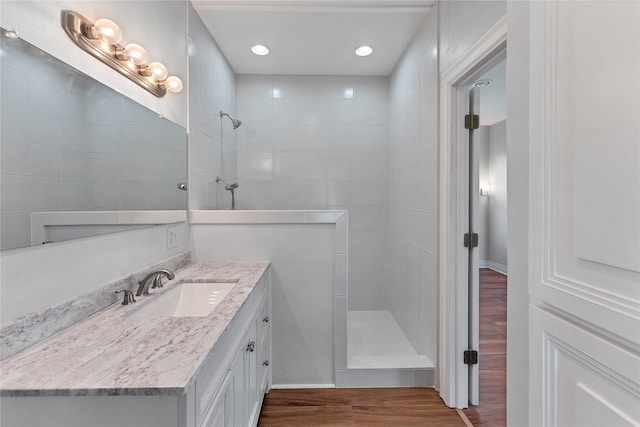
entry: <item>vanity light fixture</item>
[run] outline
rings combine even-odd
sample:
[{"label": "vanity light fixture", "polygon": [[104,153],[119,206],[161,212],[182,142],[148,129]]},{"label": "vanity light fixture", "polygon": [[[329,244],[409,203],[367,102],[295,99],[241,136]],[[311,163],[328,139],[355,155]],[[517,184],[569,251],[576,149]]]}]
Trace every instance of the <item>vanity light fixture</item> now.
[{"label": "vanity light fixture", "polygon": [[269,50],[267,46],[259,44],[258,44],[251,46],[251,51],[255,54],[261,56],[267,55],[269,52]]},{"label": "vanity light fixture", "polygon": [[367,45],[363,45],[358,47],[355,49],[355,54],[362,57],[367,56],[369,56],[373,51],[372,47],[371,47]]},{"label": "vanity light fixture", "polygon": [[163,97],[167,91],[176,93],[181,91],[183,87],[182,81],[177,76],[168,76],[168,70],[164,65],[158,62],[152,62],[147,65],[148,55],[145,49],[138,44],[131,43],[124,46],[120,45],[122,38],[122,31],[116,23],[108,19],[102,18],[93,23],[78,13],[64,9],[61,14],[63,28],[76,45],[156,96]]}]

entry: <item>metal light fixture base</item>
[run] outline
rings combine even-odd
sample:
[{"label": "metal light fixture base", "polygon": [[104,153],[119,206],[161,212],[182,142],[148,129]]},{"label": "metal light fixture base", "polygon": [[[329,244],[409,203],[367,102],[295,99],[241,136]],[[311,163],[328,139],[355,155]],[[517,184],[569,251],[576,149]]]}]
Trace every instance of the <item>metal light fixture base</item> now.
[{"label": "metal light fixture base", "polygon": [[120,45],[111,45],[100,39],[91,39],[85,35],[87,30],[93,27],[93,23],[78,13],[68,10],[63,10],[61,14],[62,26],[67,34],[74,42],[79,47],[91,55],[137,84],[157,97],[162,98],[166,93],[166,89],[157,84],[152,78],[141,75],[138,71],[138,66],[134,64],[132,60],[118,60],[117,54],[121,56],[124,51],[124,47]]}]

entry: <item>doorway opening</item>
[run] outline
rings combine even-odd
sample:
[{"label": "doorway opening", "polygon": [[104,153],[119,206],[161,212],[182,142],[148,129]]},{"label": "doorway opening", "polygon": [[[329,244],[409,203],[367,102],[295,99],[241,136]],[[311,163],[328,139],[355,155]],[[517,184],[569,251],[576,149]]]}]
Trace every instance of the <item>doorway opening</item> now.
[{"label": "doorway opening", "polygon": [[471,123],[464,123],[469,132],[468,151],[468,210],[469,232],[478,237],[473,244],[469,244],[468,266],[469,296],[469,348],[476,356],[469,366],[469,405],[468,414],[474,421],[474,425],[481,425],[483,420],[499,424],[506,423],[506,275],[508,270],[507,253],[507,201],[506,100],[506,58],[503,58],[469,86],[469,115],[477,118]]},{"label": "doorway opening", "polygon": [[[480,190],[479,160],[469,150],[469,140],[489,134],[490,129],[481,129],[473,116],[479,111],[481,87],[475,88],[478,95],[472,92],[473,83],[485,79],[484,75],[506,59],[507,51],[506,17],[493,27],[462,57],[441,75],[440,100],[440,187],[439,204],[441,208],[439,219],[439,272],[440,294],[439,359],[440,363],[439,384],[442,398],[449,406],[462,409],[479,402],[479,365],[474,363],[474,351],[479,350],[479,310],[480,306],[479,277],[480,258],[475,236],[488,233],[480,228],[478,215],[481,199]],[[483,193],[490,194],[489,184],[485,179]],[[485,253],[483,261],[490,261]],[[479,353],[477,360],[482,360],[483,356]],[[472,148],[477,149],[477,141]]]}]

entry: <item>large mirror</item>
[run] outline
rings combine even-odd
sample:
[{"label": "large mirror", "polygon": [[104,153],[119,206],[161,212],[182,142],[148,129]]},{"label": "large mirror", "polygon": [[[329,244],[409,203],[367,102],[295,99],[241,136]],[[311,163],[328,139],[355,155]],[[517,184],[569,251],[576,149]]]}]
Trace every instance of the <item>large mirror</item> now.
[{"label": "large mirror", "polygon": [[156,224],[184,221],[186,217],[186,191],[180,189],[187,180],[187,137],[185,129],[74,69],[21,39],[7,37],[3,28],[1,39],[0,107],[1,115],[0,138],[1,164],[0,245],[3,250],[107,233]]}]

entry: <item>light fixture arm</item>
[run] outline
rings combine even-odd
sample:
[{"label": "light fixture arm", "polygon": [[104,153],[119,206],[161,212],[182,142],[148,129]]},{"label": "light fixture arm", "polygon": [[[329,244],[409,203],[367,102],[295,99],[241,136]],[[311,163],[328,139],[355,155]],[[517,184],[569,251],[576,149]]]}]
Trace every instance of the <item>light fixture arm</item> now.
[{"label": "light fixture arm", "polygon": [[78,13],[68,10],[61,11],[62,26],[67,34],[74,42],[78,46],[85,51],[128,78],[154,95],[158,97],[162,97],[166,94],[166,90],[161,83],[159,84],[151,77],[141,75],[139,71],[139,66],[135,65],[132,60],[122,56],[124,53],[124,47],[118,44],[112,45],[100,39],[94,39],[86,37],[93,27],[93,23]]}]

